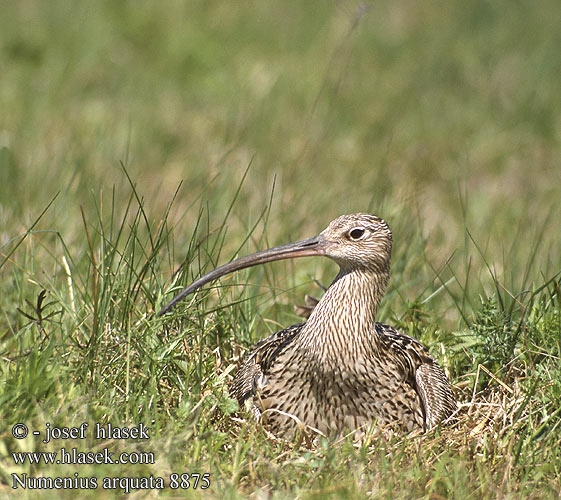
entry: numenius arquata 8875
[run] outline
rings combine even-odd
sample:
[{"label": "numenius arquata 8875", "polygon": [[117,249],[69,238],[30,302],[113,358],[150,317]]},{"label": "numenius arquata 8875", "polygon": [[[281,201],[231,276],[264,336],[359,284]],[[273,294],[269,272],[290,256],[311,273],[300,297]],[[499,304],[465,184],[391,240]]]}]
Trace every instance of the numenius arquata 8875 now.
[{"label": "numenius arquata 8875", "polygon": [[255,265],[283,259],[308,256],[327,256],[340,266],[339,273],[311,313],[307,321],[284,329],[257,343],[246,356],[231,385],[230,393],[241,404],[249,404],[253,414],[275,434],[292,438],[298,428],[309,428],[327,435],[337,435],[349,430],[359,436],[370,429],[397,431],[427,430],[438,424],[455,410],[456,404],[449,381],[441,368],[421,343],[389,326],[376,321],[376,312],[389,280],[392,235],[386,221],[372,215],[360,213],[338,217],[316,237],[258,252],[221,266],[195,281],[158,313],[163,315],[180,300],[200,287],[229,273]]}]

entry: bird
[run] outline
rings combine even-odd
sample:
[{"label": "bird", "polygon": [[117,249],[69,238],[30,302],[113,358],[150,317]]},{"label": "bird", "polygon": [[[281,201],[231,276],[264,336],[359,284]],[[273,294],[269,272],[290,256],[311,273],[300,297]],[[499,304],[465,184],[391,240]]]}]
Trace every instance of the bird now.
[{"label": "bird", "polygon": [[392,233],[386,221],[376,215],[357,213],[337,217],[317,236],[250,254],[222,265],[198,279],[180,293],[158,313],[161,317],[186,296],[203,286],[227,274],[256,265],[284,259],[311,256],[326,256],[338,264],[339,272],[320,300],[311,302],[306,321],[276,332],[255,344],[245,356],[230,386],[230,396],[249,411],[273,436],[290,439],[300,436],[338,436],[350,434],[359,439],[377,432],[390,434],[428,431],[447,419],[456,409],[456,402],[451,385],[445,373],[423,344],[414,338],[376,320],[376,312],[389,282],[392,245]]}]

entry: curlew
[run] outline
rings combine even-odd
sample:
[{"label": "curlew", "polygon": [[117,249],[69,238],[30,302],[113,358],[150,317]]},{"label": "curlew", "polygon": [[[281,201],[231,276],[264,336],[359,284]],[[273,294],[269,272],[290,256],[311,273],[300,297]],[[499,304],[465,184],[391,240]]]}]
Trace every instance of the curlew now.
[{"label": "curlew", "polygon": [[253,414],[274,434],[288,438],[295,437],[297,429],[312,430],[324,435],[338,435],[350,431],[357,437],[374,430],[393,432],[431,429],[454,412],[456,404],[450,383],[442,369],[421,343],[389,326],[376,321],[376,312],[389,280],[392,234],[386,222],[377,216],[361,213],[341,216],[333,221],[318,236],[251,254],[221,266],[201,277],[184,290],[158,313],[162,316],[179,301],[202,286],[227,274],[252,266],[283,259],[308,256],[327,256],[340,266],[337,276],[312,310],[306,322],[288,327],[258,342],[247,354],[230,387],[230,394],[242,405],[247,405]]}]

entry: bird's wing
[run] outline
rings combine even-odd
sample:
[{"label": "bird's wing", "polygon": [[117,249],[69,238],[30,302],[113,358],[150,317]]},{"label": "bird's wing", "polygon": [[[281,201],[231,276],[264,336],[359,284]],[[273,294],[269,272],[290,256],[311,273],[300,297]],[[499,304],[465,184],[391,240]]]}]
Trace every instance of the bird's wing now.
[{"label": "bird's wing", "polygon": [[241,406],[248,398],[255,395],[256,386],[263,386],[266,382],[266,373],[271,365],[279,354],[291,343],[301,330],[304,324],[305,323],[294,325],[275,333],[257,343],[246,356],[239,370],[238,370],[230,387],[230,392],[231,396],[236,398]]},{"label": "bird's wing", "polygon": [[441,367],[434,361],[431,363],[423,363],[417,370],[415,375],[417,386],[417,390],[425,408],[425,415],[427,429],[431,429],[448,417],[457,409],[456,402],[450,383]]},{"label": "bird's wing", "polygon": [[386,346],[397,354],[404,371],[420,397],[424,408],[426,428],[430,429],[449,416],[456,410],[456,401],[449,381],[442,369],[430,354],[424,345],[415,339],[398,331],[387,325],[377,323],[376,328]]}]

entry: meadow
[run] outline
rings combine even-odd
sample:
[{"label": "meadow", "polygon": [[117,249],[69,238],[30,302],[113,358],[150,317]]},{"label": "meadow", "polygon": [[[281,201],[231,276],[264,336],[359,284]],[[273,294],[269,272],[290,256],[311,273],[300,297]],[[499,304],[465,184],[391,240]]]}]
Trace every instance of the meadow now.
[{"label": "meadow", "polygon": [[[464,1],[322,2],[108,1],[3,2],[0,36],[0,498],[300,498],[552,499],[561,497],[561,202],[561,6],[558,1]],[[280,262],[243,271],[204,288],[162,318],[154,314],[193,278],[237,256],[315,235],[339,214],[373,212],[389,222],[394,240],[390,285],[378,317],[422,341],[448,373],[461,406],[454,423],[427,433],[354,443],[350,439],[324,440],[316,447],[273,439],[247,417],[228,396],[228,384],[244,352],[261,337],[301,320],[293,309],[307,294],[318,296],[338,271],[335,263],[319,258]],[[59,453],[61,449],[95,453],[132,454],[139,463],[30,463],[24,452]],[[149,439],[95,438],[96,423],[105,428],[148,427]],[[45,488],[56,477],[79,481],[83,488]],[[64,428],[74,435],[46,442],[46,428]],[[210,482],[188,482],[180,475],[199,473]],[[137,477],[153,478],[134,490]],[[36,478],[24,488],[15,478]],[[29,435],[19,440],[22,425]]]}]

